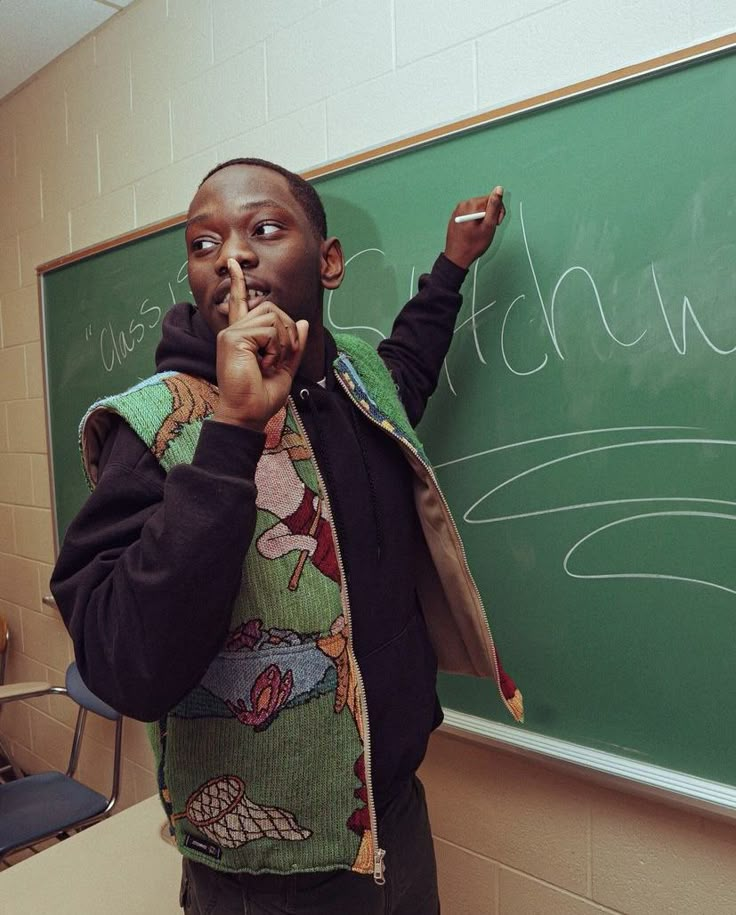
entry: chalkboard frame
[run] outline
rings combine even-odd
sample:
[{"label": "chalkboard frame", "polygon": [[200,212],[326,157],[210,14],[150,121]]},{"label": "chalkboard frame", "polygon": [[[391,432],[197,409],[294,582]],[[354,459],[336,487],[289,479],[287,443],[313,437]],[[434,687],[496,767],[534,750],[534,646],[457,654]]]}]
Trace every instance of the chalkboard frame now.
[{"label": "chalkboard frame", "polygon": [[[620,756],[446,708],[444,729],[450,733],[532,759],[578,776],[585,776],[608,786],[711,815],[736,820],[736,787]],[[469,117],[302,172],[304,178],[311,179],[334,174],[445,138],[628,83],[641,80],[736,50],[736,32],[555,90]],[[179,214],[51,260],[37,267],[37,274],[47,430],[49,445],[49,467],[56,556],[59,547],[52,451],[51,421],[49,403],[44,290],[44,277],[51,271],[182,224],[186,215]]]}]

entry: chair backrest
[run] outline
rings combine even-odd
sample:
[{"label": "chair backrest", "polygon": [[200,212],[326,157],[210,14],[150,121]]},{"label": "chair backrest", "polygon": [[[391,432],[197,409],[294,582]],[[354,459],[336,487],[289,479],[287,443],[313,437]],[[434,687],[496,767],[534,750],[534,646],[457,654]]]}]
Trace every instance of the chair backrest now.
[{"label": "chair backrest", "polygon": [[84,708],[110,720],[117,721],[120,717],[120,713],[105,703],[90,691],[82,679],[76,664],[72,662],[66,670],[66,688],[69,695],[78,704]]}]

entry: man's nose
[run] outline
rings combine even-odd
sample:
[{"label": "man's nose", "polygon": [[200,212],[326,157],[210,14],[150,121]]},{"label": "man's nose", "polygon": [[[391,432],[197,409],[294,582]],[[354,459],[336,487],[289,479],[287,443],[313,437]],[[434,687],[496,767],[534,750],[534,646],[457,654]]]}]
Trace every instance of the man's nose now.
[{"label": "man's nose", "polygon": [[250,268],[256,265],[258,260],[256,252],[247,237],[235,236],[231,236],[222,242],[216,266],[218,274],[228,274],[228,268],[227,263],[230,258],[235,259],[240,265],[242,269]]}]

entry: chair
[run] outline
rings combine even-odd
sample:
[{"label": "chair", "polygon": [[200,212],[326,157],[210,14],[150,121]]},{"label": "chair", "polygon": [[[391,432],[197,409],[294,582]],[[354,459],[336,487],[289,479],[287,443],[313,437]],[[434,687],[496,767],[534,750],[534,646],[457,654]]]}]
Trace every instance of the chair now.
[{"label": "chair", "polygon": [[[22,777],[23,773],[15,763],[10,752],[0,740],[0,782]],[[9,626],[4,618],[0,617],[0,688],[4,683],[6,665],[9,652],[10,634]]]},{"label": "chair", "polygon": [[[83,683],[76,664],[72,663],[66,671],[66,686],[52,686],[47,683],[20,683],[0,687],[0,704],[47,695],[66,695],[79,706],[67,772],[49,771],[30,775],[0,785],[0,863],[8,855],[54,837],[66,838],[69,832],[84,828],[106,817],[116,802],[119,789],[122,751],[122,716],[95,696]],[[89,711],[116,722],[110,793],[106,797],[74,778],[80,754],[86,717]]]}]

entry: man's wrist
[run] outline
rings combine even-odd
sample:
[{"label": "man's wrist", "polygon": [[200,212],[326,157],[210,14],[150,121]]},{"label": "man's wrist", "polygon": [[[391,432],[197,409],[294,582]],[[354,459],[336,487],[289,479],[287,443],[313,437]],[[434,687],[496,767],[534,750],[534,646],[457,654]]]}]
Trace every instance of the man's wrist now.
[{"label": "man's wrist", "polygon": [[461,266],[451,259],[444,250],[437,258],[432,268],[432,277],[441,284],[445,288],[455,292],[459,291],[468,273],[468,269]]},{"label": "man's wrist", "polygon": [[211,417],[213,421],[229,425],[235,426],[255,432],[264,433],[266,423],[252,419],[244,418],[226,411],[216,410]]},{"label": "man's wrist", "polygon": [[211,415],[203,424],[193,459],[192,465],[202,468],[219,475],[253,480],[257,463],[262,454],[266,438],[265,433],[252,430],[233,424],[216,421]]}]

